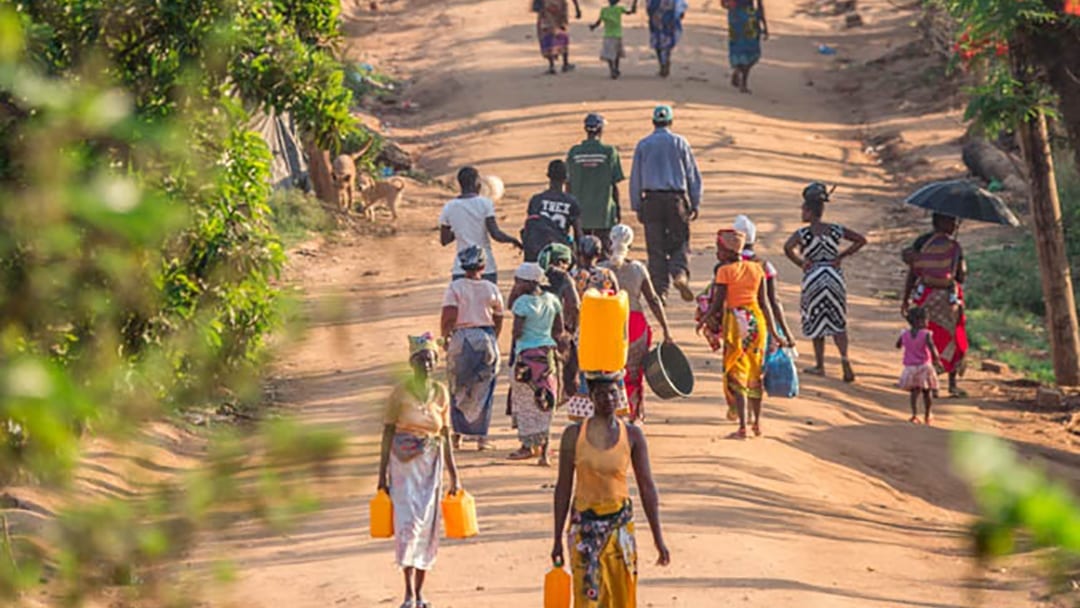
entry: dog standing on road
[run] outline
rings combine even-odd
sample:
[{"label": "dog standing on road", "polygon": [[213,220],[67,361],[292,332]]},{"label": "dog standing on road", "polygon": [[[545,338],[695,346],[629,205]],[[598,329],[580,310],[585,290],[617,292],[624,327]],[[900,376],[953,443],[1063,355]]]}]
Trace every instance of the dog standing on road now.
[{"label": "dog standing on road", "polygon": [[353,209],[354,203],[354,191],[357,185],[357,178],[356,161],[364,155],[370,149],[374,142],[374,138],[371,138],[362,150],[352,154],[341,154],[332,160],[331,171],[331,177],[336,191],[339,208],[342,213],[347,213]]},{"label": "dog standing on road", "polygon": [[406,184],[401,177],[392,177],[385,180],[373,181],[364,175],[359,193],[363,204],[363,211],[366,218],[374,224],[377,207],[384,207],[389,210],[393,220],[397,220],[397,208],[401,201]]}]

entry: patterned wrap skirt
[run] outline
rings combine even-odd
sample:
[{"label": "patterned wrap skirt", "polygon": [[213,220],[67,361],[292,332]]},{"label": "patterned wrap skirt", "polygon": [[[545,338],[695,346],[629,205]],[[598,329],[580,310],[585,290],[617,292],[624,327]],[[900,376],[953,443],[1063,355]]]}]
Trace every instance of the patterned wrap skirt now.
[{"label": "patterned wrap skirt", "polygon": [[439,543],[440,502],[442,494],[443,463],[441,438],[420,438],[407,433],[398,433],[395,437],[389,460],[390,497],[393,503],[395,555],[399,567],[428,570],[435,564]]}]

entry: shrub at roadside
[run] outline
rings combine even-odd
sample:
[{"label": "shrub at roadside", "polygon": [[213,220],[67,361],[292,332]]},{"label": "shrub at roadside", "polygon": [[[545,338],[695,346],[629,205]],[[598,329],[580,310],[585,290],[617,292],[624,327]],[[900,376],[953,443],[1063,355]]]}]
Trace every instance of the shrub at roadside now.
[{"label": "shrub at roadside", "polygon": [[87,429],[118,444],[133,439],[144,424],[173,410],[224,399],[255,399],[267,336],[282,323],[274,281],[285,259],[269,202],[269,151],[260,136],[247,130],[252,109],[291,111],[306,138],[334,145],[355,131],[340,70],[329,49],[337,33],[337,3],[330,0],[234,2],[230,0],[38,0],[0,5],[0,283],[0,483],[31,482],[46,486],[60,505],[33,538],[17,526],[0,540],[0,603],[8,604],[45,574],[62,590],[66,605],[78,605],[107,585],[138,582],[137,592],[155,596],[155,606],[191,603],[191,594],[171,595],[157,566],[189,549],[199,528],[228,523],[224,515],[252,512],[277,525],[313,505],[308,492],[294,482],[315,479],[342,444],[336,435],[274,423],[243,442],[224,438],[215,445],[205,467],[155,486],[134,498],[96,498],[81,494],[73,479],[80,460],[80,437]]}]

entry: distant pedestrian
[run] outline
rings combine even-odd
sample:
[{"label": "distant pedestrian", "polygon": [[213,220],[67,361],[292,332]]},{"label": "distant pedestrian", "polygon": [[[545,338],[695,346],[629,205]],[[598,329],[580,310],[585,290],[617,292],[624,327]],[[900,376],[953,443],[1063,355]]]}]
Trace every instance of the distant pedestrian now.
[{"label": "distant pedestrian", "polygon": [[579,241],[582,235],[581,220],[581,207],[574,196],[566,192],[566,184],[568,176],[567,165],[562,159],[550,161],[546,174],[549,180],[548,188],[532,197],[528,205],[526,222],[522,232],[523,249],[526,262],[536,262],[540,251],[552,243],[556,243],[569,246]]},{"label": "distant pedestrian", "polygon": [[581,211],[581,224],[583,232],[598,237],[606,252],[610,252],[609,236],[611,228],[622,221],[618,183],[625,179],[618,150],[613,146],[601,142],[605,123],[602,115],[591,113],[585,117],[586,139],[569,150],[567,158],[570,191],[578,201]]},{"label": "distant pedestrian", "polygon": [[633,0],[630,10],[620,5],[620,0],[608,0],[609,6],[602,8],[598,20],[589,26],[591,31],[604,24],[604,38],[600,58],[608,63],[611,78],[616,79],[621,75],[619,61],[626,56],[622,36],[622,19],[623,15],[635,14],[637,7],[637,0]]},{"label": "distant pedestrian", "polygon": [[942,362],[933,341],[932,333],[928,328],[928,317],[926,309],[914,307],[907,310],[907,318],[911,329],[903,332],[897,341],[896,347],[903,350],[903,361],[904,369],[899,381],[899,388],[910,391],[911,423],[919,424],[917,405],[921,393],[925,407],[924,422],[929,425],[934,420],[931,413],[932,403],[932,393],[938,389],[937,369],[942,367]]},{"label": "distant pedestrian", "polygon": [[723,4],[728,9],[729,39],[729,61],[733,70],[732,85],[744,93],[750,93],[748,86],[750,69],[761,59],[761,39],[768,39],[768,30],[764,9],[763,0],[724,0]]},{"label": "distant pedestrian", "polygon": [[[813,340],[815,355],[815,366],[804,370],[808,374],[820,376],[825,375],[824,362],[825,338],[832,336],[840,352],[844,382],[852,382],[856,379],[848,355],[846,286],[841,265],[843,259],[849,257],[866,245],[867,241],[864,236],[838,224],[829,224],[822,221],[825,205],[829,201],[830,191],[824,184],[815,181],[803,190],[802,218],[808,225],[794,232],[784,246],[785,253],[790,260],[804,270],[801,293],[802,328],[804,336]],[[854,243],[845,250],[840,250],[844,240]],[[796,248],[800,250],[801,256],[795,253]]]},{"label": "distant pedestrian", "polygon": [[[458,255],[471,246],[477,246],[483,249],[487,263],[483,278],[493,283],[497,283],[497,267],[491,245],[492,238],[498,242],[511,244],[521,250],[522,246],[518,240],[502,232],[497,223],[494,204],[490,199],[480,196],[480,174],[474,167],[464,167],[458,173],[457,179],[461,188],[461,195],[445,204],[439,216],[440,234],[440,242],[444,246],[456,241]],[[460,257],[456,255],[452,271],[452,279],[465,278],[466,272],[461,266]]]},{"label": "distant pedestrian", "polygon": [[666,78],[670,73],[672,52],[679,41],[683,32],[682,20],[688,8],[687,0],[648,0],[647,11],[649,17],[650,43],[656,54],[660,67],[660,76]]},{"label": "distant pedestrian", "polygon": [[[565,73],[573,70],[575,66],[569,62],[569,0],[534,0],[533,9],[537,14],[537,35],[542,55],[548,60],[549,64],[548,74],[556,74],[556,62],[560,57],[562,61],[561,71]],[[581,19],[582,15],[578,0],[573,0],[577,20]]]},{"label": "distant pedestrian", "polygon": [[650,275],[660,297],[666,299],[669,283],[676,287],[684,301],[694,301],[694,295],[689,286],[689,270],[688,261],[690,222],[697,219],[703,191],[702,179],[690,145],[684,138],[672,132],[673,110],[668,104],[655,107],[653,114],[654,132],[640,141],[635,150],[630,182],[631,206],[644,226]]}]

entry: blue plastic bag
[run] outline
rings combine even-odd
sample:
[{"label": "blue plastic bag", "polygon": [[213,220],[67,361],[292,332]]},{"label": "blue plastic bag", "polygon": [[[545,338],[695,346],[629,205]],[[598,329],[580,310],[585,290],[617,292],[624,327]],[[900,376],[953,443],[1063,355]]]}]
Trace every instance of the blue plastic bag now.
[{"label": "blue plastic bag", "polygon": [[789,348],[780,348],[766,355],[764,387],[769,396],[775,397],[796,398],[799,393],[799,380],[794,358]]}]

